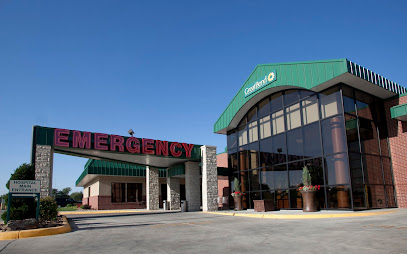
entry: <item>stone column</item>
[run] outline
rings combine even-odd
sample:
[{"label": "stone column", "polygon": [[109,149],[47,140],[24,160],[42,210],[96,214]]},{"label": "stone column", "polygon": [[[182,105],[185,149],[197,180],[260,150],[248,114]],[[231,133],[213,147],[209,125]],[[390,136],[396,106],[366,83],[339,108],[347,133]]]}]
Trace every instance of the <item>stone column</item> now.
[{"label": "stone column", "polygon": [[202,168],[202,203],[203,211],[218,211],[218,204],[217,200],[218,196],[218,187],[217,170],[217,166],[216,147],[212,146],[201,146]]},{"label": "stone column", "polygon": [[167,180],[167,199],[169,207],[169,210],[179,210],[180,208],[180,181],[178,178],[168,177]]},{"label": "stone column", "polygon": [[146,168],[146,189],[147,193],[146,197],[147,205],[147,210],[158,210],[159,208],[159,175],[158,168],[155,168],[148,166]]},{"label": "stone column", "polygon": [[53,149],[51,146],[43,145],[36,145],[35,158],[35,180],[41,180],[41,187],[40,185],[41,191],[40,196],[41,198],[51,196],[52,190],[52,186],[53,164]]},{"label": "stone column", "polygon": [[185,162],[185,190],[187,205],[187,211],[199,211],[200,209],[200,171],[199,162]]}]

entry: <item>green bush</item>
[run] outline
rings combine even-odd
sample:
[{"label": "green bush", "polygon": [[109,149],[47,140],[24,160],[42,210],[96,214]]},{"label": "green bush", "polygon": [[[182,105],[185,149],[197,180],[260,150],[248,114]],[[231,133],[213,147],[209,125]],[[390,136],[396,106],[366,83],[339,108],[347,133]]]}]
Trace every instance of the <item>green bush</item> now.
[{"label": "green bush", "polygon": [[51,197],[47,197],[40,200],[40,218],[46,220],[56,220],[57,218],[58,213],[57,208],[57,204],[55,200]]},{"label": "green bush", "polygon": [[[22,198],[14,198],[11,200],[10,213],[10,220],[21,220],[29,218],[35,218],[36,216],[36,207],[37,209],[36,203],[34,199]],[[2,215],[1,217],[4,222],[6,222],[7,212],[6,210]]]},{"label": "green bush", "polygon": [[81,205],[80,208],[83,209],[91,209],[91,207],[89,205],[85,204],[86,205]]}]

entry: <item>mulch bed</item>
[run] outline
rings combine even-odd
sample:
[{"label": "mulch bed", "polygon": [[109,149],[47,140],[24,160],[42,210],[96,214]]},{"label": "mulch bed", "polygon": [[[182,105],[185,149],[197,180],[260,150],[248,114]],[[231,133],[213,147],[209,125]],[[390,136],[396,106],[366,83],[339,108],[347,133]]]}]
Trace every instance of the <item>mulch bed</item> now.
[{"label": "mulch bed", "polygon": [[12,231],[26,230],[30,229],[47,228],[61,226],[63,225],[63,221],[62,216],[58,216],[56,221],[42,220],[41,218],[38,222],[34,219],[14,220],[10,220],[6,226],[3,221],[0,225],[1,232]]}]

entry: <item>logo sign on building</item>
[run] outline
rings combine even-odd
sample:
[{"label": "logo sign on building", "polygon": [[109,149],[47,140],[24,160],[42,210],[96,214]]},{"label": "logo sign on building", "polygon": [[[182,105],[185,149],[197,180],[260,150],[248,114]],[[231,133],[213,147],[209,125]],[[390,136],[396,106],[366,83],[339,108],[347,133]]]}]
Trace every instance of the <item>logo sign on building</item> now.
[{"label": "logo sign on building", "polygon": [[277,80],[276,70],[272,70],[263,77],[258,80],[253,84],[246,88],[245,88],[244,92],[244,96],[247,97],[257,91],[261,89],[271,83]]},{"label": "logo sign on building", "polygon": [[9,187],[10,193],[29,193],[31,194],[36,193],[40,193],[40,180],[10,180],[10,184]]}]

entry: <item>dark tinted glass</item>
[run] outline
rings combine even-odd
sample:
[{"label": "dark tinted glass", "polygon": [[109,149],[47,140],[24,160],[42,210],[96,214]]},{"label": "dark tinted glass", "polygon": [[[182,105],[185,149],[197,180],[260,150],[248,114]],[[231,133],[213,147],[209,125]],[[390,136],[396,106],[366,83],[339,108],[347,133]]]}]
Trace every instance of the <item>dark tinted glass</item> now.
[{"label": "dark tinted glass", "polygon": [[271,100],[270,102],[271,108],[271,112],[273,112],[277,111],[281,109],[283,104],[283,97],[281,92],[280,92],[271,96]]},{"label": "dark tinted glass", "polygon": [[345,121],[347,140],[348,148],[350,152],[360,152],[359,144],[358,131],[358,126],[357,119],[354,115],[345,114]]},{"label": "dark tinted glass", "polygon": [[314,95],[315,93],[311,91],[305,90],[301,90],[299,91],[300,97],[301,99]]},{"label": "dark tinted glass", "polygon": [[289,176],[289,186],[292,187],[298,188],[299,187],[302,185],[302,172],[304,164],[304,162],[302,161],[296,161],[298,162],[290,163],[288,164]]},{"label": "dark tinted glass", "polygon": [[341,153],[343,154],[338,154],[325,157],[325,174],[327,181],[328,185],[343,184],[349,184],[348,162],[347,155],[346,153]]},{"label": "dark tinted glass", "polygon": [[379,155],[379,144],[377,130],[374,124],[374,122],[363,118],[359,118],[359,128],[361,143],[361,149],[362,153],[375,154]]},{"label": "dark tinted glass", "polygon": [[344,121],[342,116],[337,116],[322,121],[321,124],[322,130],[324,154],[327,155],[334,153],[345,152],[346,150],[346,141],[344,125]]},{"label": "dark tinted glass", "polygon": [[301,193],[297,190],[299,189],[292,189],[288,192],[290,192],[290,201],[291,207],[289,208],[294,208],[301,209],[302,207],[302,202]]},{"label": "dark tinted glass", "polygon": [[287,191],[285,190],[278,190],[277,192],[276,190],[277,208],[278,209],[290,208],[289,207],[289,196]]},{"label": "dark tinted glass", "polygon": [[228,156],[228,168],[232,170],[233,172],[238,170],[237,165],[238,157],[236,152],[232,153],[229,153]]},{"label": "dark tinted glass", "polygon": [[349,186],[329,186],[327,189],[328,204],[328,208],[351,208],[350,199],[350,190]]},{"label": "dark tinted glass", "polygon": [[227,145],[228,149],[236,148],[237,146],[237,136],[236,131],[232,132],[227,135]]},{"label": "dark tinted glass", "polygon": [[381,165],[381,161],[380,156],[366,155],[362,155],[363,157],[363,161],[365,177],[365,183],[368,184],[383,184],[382,170]]},{"label": "dark tinted glass", "polygon": [[303,145],[303,140],[301,127],[294,130],[287,132],[287,139],[288,157],[288,161],[291,161],[303,159],[304,152]]},{"label": "dark tinted glass", "polygon": [[268,115],[270,113],[270,109],[269,98],[266,98],[262,100],[259,104],[258,116],[261,117]]},{"label": "dark tinted glass", "polygon": [[361,155],[357,153],[349,153],[349,160],[351,176],[352,180],[352,184],[363,184],[363,175],[362,164]]},{"label": "dark tinted glass", "polygon": [[319,127],[319,123],[313,123],[315,124],[308,125],[304,127],[303,128],[304,149],[304,153],[305,157],[313,157],[322,156],[321,137]]},{"label": "dark tinted glass", "polygon": [[256,119],[257,119],[257,109],[258,108],[254,107],[248,112],[247,116],[248,122],[250,122]]},{"label": "dark tinted glass", "polygon": [[249,179],[250,191],[256,191],[260,190],[259,175],[259,170],[251,170],[253,171],[249,171]]},{"label": "dark tinted glass", "polygon": [[352,187],[353,199],[354,207],[355,209],[360,208],[366,208],[365,201],[365,190],[364,186],[360,185],[353,185]]},{"label": "dark tinted glass", "polygon": [[366,187],[368,195],[368,203],[370,208],[385,208],[386,206],[386,198],[385,194],[384,187],[383,185],[367,185]]},{"label": "dark tinted glass", "polygon": [[266,139],[260,140],[260,162],[262,167],[271,166],[273,157],[272,148],[271,137]]},{"label": "dark tinted glass", "polygon": [[355,111],[355,104],[354,99],[344,96],[343,98],[344,108],[344,112],[347,113],[355,115],[356,114]]},{"label": "dark tinted glass", "polygon": [[281,163],[286,162],[286,153],[287,151],[286,146],[286,142],[285,138],[286,134],[284,133],[272,137],[272,144],[273,160],[273,164],[277,164]]},{"label": "dark tinted glass", "polygon": [[241,171],[248,170],[249,168],[249,159],[248,155],[247,146],[243,146],[245,147],[241,147],[239,153],[239,170]]},{"label": "dark tinted glass", "polygon": [[372,113],[372,106],[374,109],[374,101],[373,97],[365,93],[355,90],[356,105],[357,109],[357,113],[359,117],[363,117],[368,119],[373,120]]},{"label": "dark tinted glass", "polygon": [[320,158],[315,158],[313,159],[305,160],[305,166],[306,164],[308,168],[311,175],[311,184],[314,185],[324,185],[323,170],[322,163],[322,159]]},{"label": "dark tinted glass", "polygon": [[273,167],[274,174],[273,174],[275,182],[274,181],[276,190],[277,189],[281,189],[288,188],[288,182],[287,169],[285,164],[282,165],[274,166]]},{"label": "dark tinted glass", "polygon": [[249,145],[249,152],[248,150],[249,156],[249,161],[250,159],[249,168],[251,169],[258,168],[259,166],[258,149],[259,151],[259,142],[254,142]]},{"label": "dark tinted glass", "polygon": [[284,96],[284,105],[286,106],[295,102],[299,100],[300,99],[299,94],[300,93],[296,90],[288,90],[290,91],[285,91]]}]

